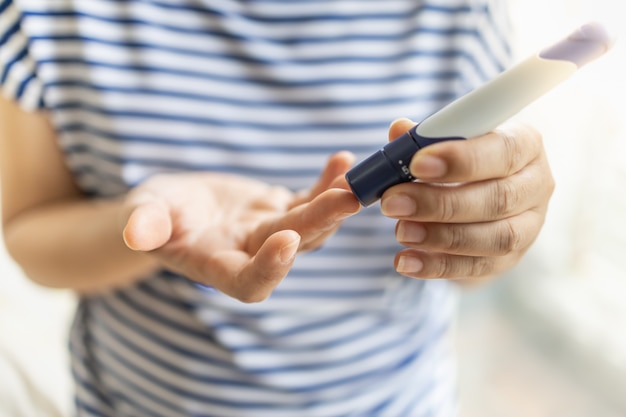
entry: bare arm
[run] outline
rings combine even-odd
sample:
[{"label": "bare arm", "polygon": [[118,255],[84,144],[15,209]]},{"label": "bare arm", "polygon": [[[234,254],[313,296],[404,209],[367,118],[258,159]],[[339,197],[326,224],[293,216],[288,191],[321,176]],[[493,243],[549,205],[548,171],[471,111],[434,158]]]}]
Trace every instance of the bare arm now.
[{"label": "bare arm", "polygon": [[69,288],[84,292],[100,291],[132,282],[159,267],[166,267],[197,281],[212,286],[238,299],[249,302],[264,300],[290,270],[297,252],[318,247],[338,228],[343,219],[359,211],[359,203],[341,180],[352,162],[352,155],[340,152],[331,157],[318,182],[307,192],[298,194],[248,178],[209,172],[156,175],[118,199],[94,200],[84,197],[75,185],[56,143],[55,134],[45,115],[27,113],[3,99],[0,106],[0,143],[4,239],[10,253],[31,279],[45,286]]},{"label": "bare arm", "polygon": [[132,251],[125,245],[121,236],[123,221],[120,214],[122,204],[121,200],[91,200],[84,197],[76,186],[63,160],[63,156],[56,144],[55,133],[45,114],[24,112],[13,103],[3,98],[0,101],[0,176],[2,180],[2,216],[4,236],[7,250],[32,280],[46,286],[68,288],[84,291],[97,291],[135,280],[157,267],[157,262],[144,254]]}]

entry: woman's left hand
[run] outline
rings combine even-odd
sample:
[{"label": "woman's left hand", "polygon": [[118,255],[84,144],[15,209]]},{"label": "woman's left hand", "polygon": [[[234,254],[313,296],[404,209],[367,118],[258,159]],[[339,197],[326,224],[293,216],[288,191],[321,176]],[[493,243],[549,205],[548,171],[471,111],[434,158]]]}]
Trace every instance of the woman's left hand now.
[{"label": "woman's left hand", "polygon": [[[397,253],[395,264],[397,271],[406,276],[418,278],[469,278],[473,281],[487,278],[511,268],[518,262],[537,237],[543,225],[549,201],[555,186],[540,134],[531,127],[519,124],[507,126],[485,135],[468,140],[442,142],[420,150],[411,161],[410,170],[419,181],[393,186],[382,195],[381,204],[383,214],[397,220],[396,239],[408,248]],[[415,125],[407,119],[400,119],[391,124],[389,133],[390,139],[398,137]]]}]

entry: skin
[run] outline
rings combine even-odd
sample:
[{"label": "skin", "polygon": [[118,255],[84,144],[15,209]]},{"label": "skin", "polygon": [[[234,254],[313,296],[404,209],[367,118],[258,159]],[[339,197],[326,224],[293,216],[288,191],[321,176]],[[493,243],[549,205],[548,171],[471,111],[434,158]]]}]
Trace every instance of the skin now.
[{"label": "skin", "polygon": [[[2,181],[2,220],[6,249],[32,280],[44,286],[73,289],[81,293],[96,293],[131,284],[163,266],[247,303],[265,300],[290,270],[297,253],[317,248],[340,227],[342,221],[361,209],[342,177],[354,162],[352,154],[343,151],[330,157],[317,182],[308,190],[298,193],[239,176],[205,172],[157,175],[116,199],[88,199],[79,191],[56,143],[55,133],[45,113],[27,113],[6,99],[0,99],[0,177]],[[396,236],[407,248],[396,255],[395,266],[401,274],[418,278],[467,278],[467,282],[485,279],[513,266],[536,238],[544,219],[553,183],[539,134],[528,127],[514,127],[468,141],[441,143],[424,149],[411,163],[411,170],[423,182],[398,185],[386,191],[381,201],[383,214],[398,220]],[[389,138],[397,137],[415,123],[402,118],[390,125]]]},{"label": "skin", "polygon": [[[475,283],[483,281],[513,267],[527,251],[538,235],[544,222],[549,201],[554,189],[554,182],[539,132],[525,124],[509,124],[491,133],[471,140],[443,142],[421,149],[411,161],[410,170],[421,181],[392,187],[383,194],[381,204],[383,214],[398,220],[396,231],[396,239],[408,248],[396,254],[395,263],[397,271],[409,277],[463,279],[464,283]],[[400,119],[391,124],[389,135],[390,139],[397,137],[416,124],[408,119]]]},{"label": "skin", "polygon": [[87,199],[77,188],[63,161],[63,156],[56,144],[54,132],[45,114],[25,112],[3,98],[0,102],[0,175],[2,179],[2,213],[4,237],[7,250],[32,280],[44,286],[73,289],[82,293],[101,292],[129,284],[164,266],[245,302],[256,302],[265,299],[289,271],[298,252],[316,248],[339,227],[343,219],[359,211],[359,204],[350,191],[343,189],[340,179],[353,162],[352,154],[342,152],[331,156],[317,183],[310,190],[295,194],[285,189],[238,176],[213,173],[185,173],[154,176],[122,197],[114,199]]}]

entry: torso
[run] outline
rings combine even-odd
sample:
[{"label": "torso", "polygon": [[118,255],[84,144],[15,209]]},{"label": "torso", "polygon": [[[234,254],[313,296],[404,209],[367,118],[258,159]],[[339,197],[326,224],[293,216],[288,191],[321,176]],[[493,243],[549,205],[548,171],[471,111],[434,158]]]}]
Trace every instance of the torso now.
[{"label": "torso", "polygon": [[[362,159],[385,144],[389,122],[402,115],[419,120],[500,70],[507,47],[498,39],[500,27],[488,0],[457,1],[293,1],[269,0],[247,1],[172,0],[114,1],[109,0],[24,2],[19,3],[44,92],[43,103],[50,111],[69,165],[82,189],[96,198],[119,195],[154,173],[194,170],[233,172],[297,190],[312,185],[329,154],[346,148]],[[454,373],[445,339],[453,313],[454,297],[448,283],[419,281],[398,276],[393,269],[393,256],[400,248],[394,238],[394,224],[373,207],[350,219],[322,249],[299,257],[292,271],[266,302],[248,306],[166,271],[123,290],[83,300],[73,330],[72,343],[80,412],[90,415],[147,416],[422,416],[435,409],[442,413],[454,408]]]}]

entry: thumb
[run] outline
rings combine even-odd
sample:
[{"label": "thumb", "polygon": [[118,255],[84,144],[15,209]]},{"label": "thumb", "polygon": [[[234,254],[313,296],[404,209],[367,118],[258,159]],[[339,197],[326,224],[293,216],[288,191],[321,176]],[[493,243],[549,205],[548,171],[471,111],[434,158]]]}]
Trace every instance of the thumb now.
[{"label": "thumb", "polygon": [[169,241],[172,231],[172,223],[168,208],[165,204],[155,201],[148,201],[138,205],[133,208],[129,216],[125,227],[123,231],[123,238],[125,243],[130,249],[138,251],[149,251],[157,249]]},{"label": "thumb", "polygon": [[391,122],[389,129],[389,141],[392,141],[405,133],[410,129],[416,125],[416,123],[407,118],[400,118]]}]

